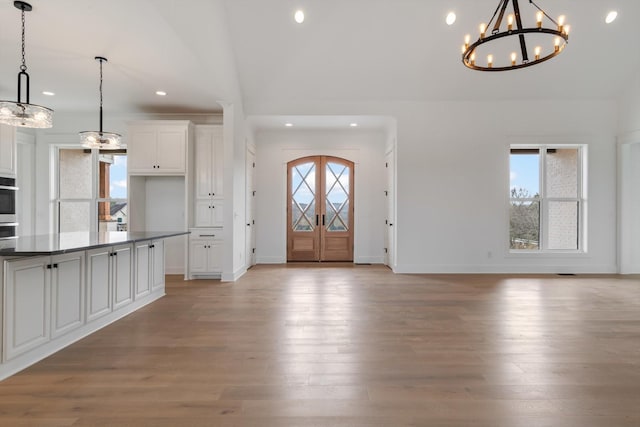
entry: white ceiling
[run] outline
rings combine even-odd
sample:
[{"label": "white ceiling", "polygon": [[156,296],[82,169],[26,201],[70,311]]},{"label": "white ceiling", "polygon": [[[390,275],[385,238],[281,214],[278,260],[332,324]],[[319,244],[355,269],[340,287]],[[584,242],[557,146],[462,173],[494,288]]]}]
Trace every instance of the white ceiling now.
[{"label": "white ceiling", "polygon": [[[104,111],[202,113],[221,111],[216,101],[233,101],[234,96],[241,95],[247,115],[340,115],[349,109],[351,115],[375,115],[374,111],[358,111],[352,106],[403,101],[422,101],[530,99],[561,99],[616,98],[623,92],[625,85],[639,72],[640,4],[637,0],[536,0],[553,16],[566,13],[572,37],[565,53],[542,65],[511,72],[484,73],[468,70],[460,62],[460,49],[465,33],[476,33],[479,22],[489,20],[497,5],[497,0],[69,0],[31,0],[34,10],[27,14],[27,63],[32,82],[31,102],[68,112],[97,110],[99,67],[93,56],[105,56],[110,60],[104,67]],[[15,100],[19,59],[20,13],[10,0],[0,0],[0,99]],[[306,22],[300,26],[293,21],[293,12],[299,7],[306,12]],[[603,20],[609,9],[618,9],[620,18],[608,26]],[[458,21],[450,27],[443,21],[450,10],[457,12]],[[527,0],[520,0],[522,13],[532,13]],[[153,93],[160,88],[170,94],[162,99]],[[56,92],[54,98],[41,95],[43,89]]]}]

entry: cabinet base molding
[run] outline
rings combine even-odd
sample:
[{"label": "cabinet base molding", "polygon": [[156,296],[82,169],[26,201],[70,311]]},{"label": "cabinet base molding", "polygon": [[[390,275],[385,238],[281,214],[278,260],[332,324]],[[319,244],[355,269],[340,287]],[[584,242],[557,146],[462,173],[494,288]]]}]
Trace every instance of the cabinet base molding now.
[{"label": "cabinet base molding", "polygon": [[118,320],[157,300],[165,295],[164,287],[156,291],[136,300],[129,304],[108,314],[69,332],[25,353],[15,357],[1,364],[0,365],[0,381],[5,379],[19,372],[68,346],[84,338]]}]

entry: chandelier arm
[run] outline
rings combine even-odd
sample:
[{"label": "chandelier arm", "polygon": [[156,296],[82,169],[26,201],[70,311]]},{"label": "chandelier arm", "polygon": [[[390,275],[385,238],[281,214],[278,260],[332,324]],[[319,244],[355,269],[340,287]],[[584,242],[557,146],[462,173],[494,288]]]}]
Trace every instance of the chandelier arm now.
[{"label": "chandelier arm", "polygon": [[557,26],[559,26],[559,24],[550,16],[541,8],[532,0],[529,0],[530,5],[531,4],[537,9],[552,22]]},{"label": "chandelier arm", "polygon": [[[500,1],[493,15],[489,21],[488,20],[487,28],[489,27],[496,17],[496,16],[498,13],[503,4],[504,3],[508,3],[509,0],[500,0]],[[506,7],[505,5],[504,7]]]},{"label": "chandelier arm", "polygon": [[[509,0],[501,0],[501,4],[499,4],[498,8],[500,11],[492,32],[494,34],[498,33],[500,30],[500,26],[504,17]],[[495,13],[494,16],[495,18]]]},{"label": "chandelier arm", "polygon": [[[513,5],[516,22],[516,26],[518,30],[523,30],[522,20],[519,7],[518,0],[513,0]],[[527,49],[526,42],[524,34],[520,34],[519,39],[521,50],[522,57],[524,62],[528,62],[529,59]]]}]

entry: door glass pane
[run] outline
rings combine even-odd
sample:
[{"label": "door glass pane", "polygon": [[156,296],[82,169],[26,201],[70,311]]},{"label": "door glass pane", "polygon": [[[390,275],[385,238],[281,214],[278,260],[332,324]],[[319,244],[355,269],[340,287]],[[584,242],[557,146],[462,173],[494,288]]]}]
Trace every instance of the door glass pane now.
[{"label": "door glass pane", "polygon": [[510,249],[517,249],[539,250],[540,222],[540,203],[537,201],[522,201],[512,200],[510,207]]},{"label": "door glass pane", "polygon": [[91,203],[90,201],[79,201],[67,202],[61,201],[59,204],[59,232],[72,232],[81,231],[86,232],[90,231]]},{"label": "door glass pane", "polygon": [[315,227],[315,196],[316,190],[315,186],[316,180],[316,171],[314,162],[308,162],[291,168],[292,218],[292,229],[295,231],[313,231]]},{"label": "door glass pane", "polygon": [[546,190],[546,197],[557,198],[576,198],[578,195],[578,149],[572,148],[570,149],[547,149],[545,160]]},{"label": "door glass pane", "polygon": [[338,163],[328,162],[326,166],[325,174],[326,202],[325,208],[326,212],[325,225],[327,231],[348,231],[349,217],[349,207],[348,203],[349,197],[349,167]]},{"label": "door glass pane", "polygon": [[549,225],[547,232],[547,245],[549,249],[564,250],[578,250],[578,202],[572,201],[549,201],[548,206]]}]

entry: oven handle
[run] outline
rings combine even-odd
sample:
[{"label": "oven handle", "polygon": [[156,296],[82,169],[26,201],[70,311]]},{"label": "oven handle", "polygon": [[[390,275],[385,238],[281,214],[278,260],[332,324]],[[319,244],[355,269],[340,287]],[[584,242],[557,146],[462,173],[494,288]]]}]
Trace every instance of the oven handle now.
[{"label": "oven handle", "polygon": [[11,186],[6,186],[0,185],[0,190],[10,190],[15,191],[19,190],[19,187]]},{"label": "oven handle", "polygon": [[20,224],[17,222],[0,222],[0,227],[5,227],[12,226],[16,227]]}]

